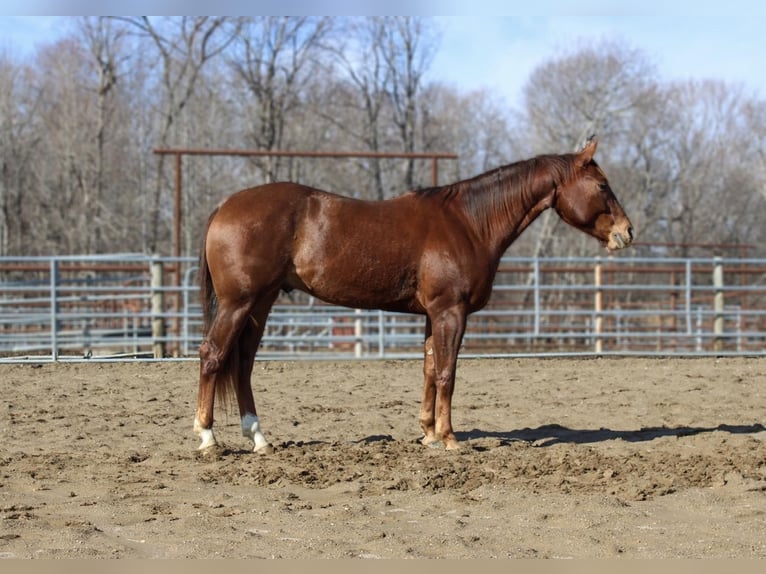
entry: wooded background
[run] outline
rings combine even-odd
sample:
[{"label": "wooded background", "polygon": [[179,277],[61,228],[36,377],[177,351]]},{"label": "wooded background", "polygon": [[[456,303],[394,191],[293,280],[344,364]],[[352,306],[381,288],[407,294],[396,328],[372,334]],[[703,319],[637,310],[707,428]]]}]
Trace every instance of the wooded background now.
[{"label": "wooded background", "polygon": [[[130,252],[170,254],[174,181],[172,158],[154,154],[153,149],[175,147],[313,151],[455,152],[459,160],[439,162],[440,185],[538,154],[574,151],[592,132],[600,137],[597,157],[632,220],[640,241],[674,245],[649,250],[682,257],[700,252],[693,244],[747,244],[753,247],[722,254],[764,256],[766,222],[766,102],[748,93],[745,87],[718,81],[664,81],[646,53],[619,40],[584,41],[552,56],[530,74],[518,109],[490,91],[471,91],[429,80],[429,65],[439,48],[439,31],[433,19],[416,17],[177,17],[71,17],[71,31],[25,58],[0,50],[0,255],[75,254]],[[208,213],[221,198],[241,188],[273,180],[294,180],[354,197],[380,199],[431,184],[430,162],[422,160],[197,157],[184,160],[182,254],[195,255]],[[514,255],[592,255],[602,252],[593,240],[571,231],[551,213],[538,220],[508,252]]]}]

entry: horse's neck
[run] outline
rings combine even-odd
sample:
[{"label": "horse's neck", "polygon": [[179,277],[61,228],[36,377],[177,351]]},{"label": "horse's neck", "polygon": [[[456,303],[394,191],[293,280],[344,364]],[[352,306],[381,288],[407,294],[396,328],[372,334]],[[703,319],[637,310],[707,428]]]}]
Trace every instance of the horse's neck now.
[{"label": "horse's neck", "polygon": [[550,169],[542,160],[535,160],[534,169],[521,175],[510,166],[498,172],[493,179],[487,182],[487,189],[483,192],[494,196],[494,209],[484,211],[484,220],[479,222],[478,226],[491,255],[499,259],[511,244],[539,215],[553,204],[555,189],[555,178],[550,173]]}]

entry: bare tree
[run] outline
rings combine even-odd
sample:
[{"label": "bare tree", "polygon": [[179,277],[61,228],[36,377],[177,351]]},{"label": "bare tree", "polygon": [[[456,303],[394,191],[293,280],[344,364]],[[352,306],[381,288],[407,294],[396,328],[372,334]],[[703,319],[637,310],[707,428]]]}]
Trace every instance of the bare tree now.
[{"label": "bare tree", "polygon": [[[125,135],[123,106],[124,98],[119,98],[116,86],[121,61],[120,36],[105,19],[79,20],[80,28],[51,45],[40,48],[35,64],[45,73],[36,74],[34,90],[39,94],[33,116],[39,159],[32,159],[26,168],[35,174],[34,183],[26,187],[36,200],[28,209],[35,209],[35,217],[28,216],[28,235],[47,252],[92,253],[125,248],[124,237],[116,238],[113,231],[120,226],[114,220],[127,217],[132,221],[131,215],[116,207],[123,202],[120,191],[131,190],[131,186],[122,187],[128,157],[132,155]],[[113,195],[107,196],[106,189],[111,189]]]},{"label": "bare tree", "polygon": [[467,92],[462,92],[453,87],[433,83],[424,87],[420,96],[422,134],[419,138],[424,149],[455,152],[458,156],[458,160],[445,165],[450,178],[454,180],[470,177],[519,159],[527,153],[516,116],[509,111],[506,104],[493,93],[485,89]]},{"label": "bare tree", "polygon": [[94,175],[94,181],[85,190],[83,201],[85,212],[93,227],[93,233],[87,237],[86,253],[102,250],[102,231],[104,223],[102,216],[102,208],[106,183],[106,151],[108,132],[116,104],[114,89],[118,81],[119,68],[127,59],[120,46],[126,34],[125,29],[106,17],[85,17],[80,20],[80,31],[88,53],[90,62],[95,74],[96,112],[95,139],[96,143]]},{"label": "bare tree", "polygon": [[[375,153],[383,151],[385,146],[383,130],[384,114],[391,77],[390,69],[386,64],[383,52],[385,31],[385,20],[380,17],[359,17],[346,20],[341,36],[343,40],[332,50],[340,67],[341,76],[324,104],[319,110],[319,114],[345,133],[362,142],[366,149]],[[386,195],[383,179],[382,161],[378,158],[371,158],[368,163],[374,191],[373,198],[384,199]],[[349,89],[344,89],[344,81],[347,77]]]},{"label": "bare tree", "polygon": [[[422,17],[406,16],[391,16],[384,19],[383,54],[390,78],[390,94],[393,110],[393,121],[398,130],[403,151],[410,153],[415,152],[419,125],[418,106],[420,93],[423,87],[423,79],[432,61],[436,48],[436,33],[430,20]],[[408,190],[415,187],[414,160],[407,160],[404,182]]]},{"label": "bare tree", "polygon": [[684,246],[680,254],[689,255],[689,245],[695,243],[726,243],[746,240],[748,227],[758,224],[751,218],[757,212],[758,188],[758,172],[752,168],[754,158],[748,152],[752,131],[746,123],[748,116],[748,99],[739,88],[717,81],[688,82],[669,84],[665,92],[664,112],[668,117],[668,143],[664,148],[663,159],[666,163],[665,194],[661,197],[664,213],[654,233],[668,241]]},{"label": "bare tree", "polygon": [[[200,238],[209,213],[222,198],[235,190],[252,184],[251,167],[240,157],[200,157],[187,158],[183,163],[183,180],[184,196],[182,206],[182,253],[193,254],[198,250]],[[212,66],[206,71],[186,109],[186,114],[195,121],[184,121],[178,131],[179,141],[191,147],[208,148],[237,148],[246,147],[242,132],[243,116],[234,106],[230,91],[224,87],[231,81],[230,68],[222,63],[217,66]]]},{"label": "bare tree", "polygon": [[[766,231],[766,104],[740,87],[718,82],[661,82],[645,54],[616,41],[584,42],[551,58],[532,73],[525,87],[523,108],[514,113],[490,91],[468,92],[424,80],[438,41],[430,19],[407,17],[323,18],[89,17],[77,20],[72,34],[40,47],[34,58],[22,62],[0,52],[0,254],[19,254],[121,250],[166,251],[171,210],[169,170],[152,148],[188,145],[272,149],[362,149],[374,151],[457,151],[460,161],[443,164],[442,179],[465,178],[513,160],[541,153],[575,150],[591,132],[600,135],[598,159],[635,224],[640,241],[680,244],[748,242],[763,253]],[[428,171],[415,161],[373,160],[282,160],[256,166],[264,180],[289,177],[359,197],[384,198],[403,189],[429,184]],[[201,219],[218,199],[252,177],[253,166],[236,158],[186,161],[184,176],[184,219],[183,252],[195,250]],[[514,254],[572,254],[592,251],[592,245],[544,216],[514,246]]]},{"label": "bare tree", "polygon": [[[269,150],[281,149],[284,145],[285,127],[296,108],[301,105],[303,87],[316,67],[318,52],[331,27],[329,18],[271,16],[243,17],[241,31],[237,36],[236,47],[227,61],[245,88],[239,94],[249,124],[245,134],[251,145],[258,149]],[[280,158],[268,157],[263,166],[267,181],[277,180]]]},{"label": "bare tree", "polygon": [[47,72],[39,76],[41,102],[38,112],[39,126],[44,137],[41,143],[41,154],[49,160],[39,164],[40,180],[37,190],[40,214],[36,221],[45,221],[37,230],[38,238],[51,252],[88,253],[88,239],[95,224],[89,218],[88,205],[92,196],[93,184],[94,154],[93,140],[95,120],[93,92],[89,90],[87,58],[83,47],[74,36],[67,36],[42,49],[37,56],[39,66]]},{"label": "bare tree", "polygon": [[[423,18],[385,16],[351,18],[344,20],[342,32],[333,48],[339,81],[318,112],[328,121],[373,152],[380,152],[392,149],[412,153],[424,142],[423,122],[419,120],[419,106],[423,104],[421,93],[424,88],[424,75],[430,64],[435,47],[435,33],[431,21]],[[371,157],[362,164],[369,174],[373,189],[371,196],[381,200],[389,195],[389,189],[415,188],[415,160],[405,160],[405,176],[391,177],[391,166],[401,166],[401,160],[394,162]]]},{"label": "bare tree", "polygon": [[755,221],[754,225],[744,226],[747,233],[747,241],[752,244],[758,246],[758,250],[750,254],[763,256],[766,243],[766,228],[763,224],[766,219],[766,101],[762,100],[752,99],[746,104],[744,122],[749,129],[749,137],[743,139],[748,145],[748,152],[745,157],[746,165],[742,170],[754,177],[754,193],[758,194],[757,209],[748,210],[748,212]]},{"label": "bare tree", "polygon": [[5,53],[0,53],[0,256],[28,253],[29,243],[35,240],[28,235],[29,220],[25,207],[26,202],[32,201],[31,194],[36,178],[36,171],[33,166],[38,156],[39,129],[36,125],[36,114],[39,104],[39,92],[33,85],[33,72],[29,66],[14,63]]},{"label": "bare tree", "polygon": [[[174,137],[172,129],[183,120],[183,112],[193,95],[203,70],[212,61],[223,53],[237,35],[238,28],[230,17],[192,16],[171,17],[158,19],[142,16],[143,17],[116,18],[130,24],[144,37],[149,39],[156,50],[161,66],[161,85],[164,91],[160,127],[157,139],[157,147],[169,147]],[[159,246],[163,211],[162,192],[166,186],[163,181],[165,156],[159,156],[156,169],[153,205],[150,216],[152,221],[146,247],[150,251],[156,251]]]},{"label": "bare tree", "polygon": [[619,41],[606,40],[593,44],[586,44],[568,53],[550,60],[533,71],[523,90],[524,108],[531,132],[538,138],[539,144],[555,149],[577,149],[593,132],[612,138],[626,135],[631,117],[642,109],[645,104],[653,100],[657,83],[657,74],[654,66],[641,51],[630,47]]}]

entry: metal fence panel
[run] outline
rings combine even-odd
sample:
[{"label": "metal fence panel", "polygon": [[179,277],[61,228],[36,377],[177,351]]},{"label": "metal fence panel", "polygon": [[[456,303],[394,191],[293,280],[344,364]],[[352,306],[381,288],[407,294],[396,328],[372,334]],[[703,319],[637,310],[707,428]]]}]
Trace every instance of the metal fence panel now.
[{"label": "metal fence panel", "polygon": [[[766,259],[597,257],[593,258],[503,258],[496,276],[494,293],[486,308],[470,317],[461,356],[641,354],[645,355],[766,354]],[[165,258],[140,255],[0,258],[0,361],[112,360],[195,357],[202,337],[202,321],[197,282],[197,261],[192,258]],[[421,356],[424,321],[420,316],[343,308],[326,304],[301,293],[282,294],[272,310],[259,353],[259,358],[381,358]]]}]

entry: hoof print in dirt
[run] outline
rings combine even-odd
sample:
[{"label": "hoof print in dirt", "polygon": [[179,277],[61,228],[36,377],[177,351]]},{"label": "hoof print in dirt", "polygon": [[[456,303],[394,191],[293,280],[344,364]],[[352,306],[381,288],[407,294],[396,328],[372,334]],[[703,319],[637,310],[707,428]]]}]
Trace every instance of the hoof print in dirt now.
[{"label": "hoof print in dirt", "polygon": [[233,453],[230,449],[220,445],[213,445],[201,450],[194,451],[195,457],[197,460],[208,461],[219,460]]}]

